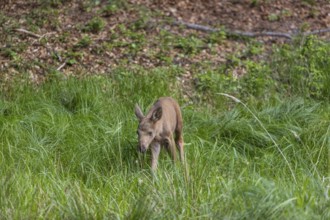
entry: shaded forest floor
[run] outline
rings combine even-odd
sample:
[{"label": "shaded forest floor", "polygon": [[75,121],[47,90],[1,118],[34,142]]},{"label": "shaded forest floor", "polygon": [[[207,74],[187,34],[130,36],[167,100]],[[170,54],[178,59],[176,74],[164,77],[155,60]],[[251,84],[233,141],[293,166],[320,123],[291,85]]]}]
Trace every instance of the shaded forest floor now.
[{"label": "shaded forest floor", "polygon": [[[0,164],[1,170],[0,219],[241,219],[330,219],[330,156],[329,152],[330,140],[330,51],[329,32],[313,38],[295,34],[330,27],[329,1],[315,1],[235,0],[213,1],[79,0],[0,0]],[[139,122],[134,115],[134,104],[139,103],[144,113],[159,96],[170,96],[179,101],[183,115],[186,165],[174,164],[165,152],[160,154],[159,166],[156,176],[149,173],[150,155],[139,155],[136,150],[137,143],[136,128]],[[230,35],[229,31],[236,30],[254,32],[274,31],[296,35],[293,39],[267,37],[249,38]],[[216,33],[207,33],[172,25],[175,19],[219,29]]]},{"label": "shaded forest floor", "polygon": [[[328,28],[330,24],[330,4],[328,0],[316,1],[311,0],[299,1],[288,1],[280,0],[276,1],[248,0],[241,1],[227,0],[217,4],[212,1],[175,1],[167,0],[163,1],[133,0],[127,1],[121,0],[109,1],[71,0],[67,1],[59,0],[49,0],[45,1],[33,0],[26,1],[18,0],[8,1],[1,2],[0,21],[1,34],[0,39],[1,46],[0,57],[1,83],[7,82],[16,75],[27,74],[32,81],[37,82],[43,81],[50,75],[54,74],[73,75],[106,74],[119,67],[132,68],[137,67],[150,68],[173,65],[183,68],[182,81],[188,81],[193,79],[193,75],[209,69],[217,69],[221,67],[226,72],[239,76],[246,73],[246,68],[237,61],[246,59],[259,60],[267,60],[273,44],[290,43],[287,39],[280,38],[262,37],[250,39],[227,36],[225,30],[258,31],[273,31],[289,33],[293,33]],[[174,19],[204,25],[224,30],[216,33],[205,33],[181,27],[176,27],[170,24]],[[330,37],[328,32],[320,37]],[[22,29],[30,32],[16,31]]]}]

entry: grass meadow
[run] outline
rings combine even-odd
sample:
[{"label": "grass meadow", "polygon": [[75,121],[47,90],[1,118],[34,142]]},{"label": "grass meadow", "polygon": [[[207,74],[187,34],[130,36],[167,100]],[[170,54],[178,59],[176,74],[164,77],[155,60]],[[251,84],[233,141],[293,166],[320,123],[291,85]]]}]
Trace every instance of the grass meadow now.
[{"label": "grass meadow", "polygon": [[[330,105],[324,84],[329,82],[328,72],[329,60],[314,66],[326,78],[318,84],[317,91],[306,78],[297,77],[303,68],[294,69],[295,65],[302,65],[306,62],[302,59],[291,59],[292,65],[282,65],[289,60],[277,60],[276,68],[269,66],[260,68],[268,74],[269,67],[278,74],[271,81],[288,85],[274,90],[268,86],[269,81],[259,75],[258,82],[253,78],[241,82],[240,90],[229,93],[237,98],[229,96],[222,79],[212,78],[216,74],[208,73],[210,87],[194,90],[192,99],[188,100],[176,79],[180,72],[177,68],[157,68],[153,70],[129,69],[119,69],[108,75],[61,79],[55,76],[41,85],[32,85],[19,79],[6,88],[2,88],[0,103],[0,219],[330,219],[330,170],[329,166],[330,126]],[[185,150],[188,174],[180,163],[173,164],[165,152],[161,152],[158,171],[155,177],[150,172],[150,154],[140,155],[136,150],[137,143],[136,130],[138,122],[134,114],[134,106],[137,102],[146,111],[159,96],[173,96],[181,104],[184,120]],[[263,93],[255,93],[250,88],[256,81]],[[249,70],[254,78],[261,71],[259,67]],[[316,94],[309,96],[308,85]],[[281,65],[286,68],[278,70]]]},{"label": "grass meadow", "polygon": [[[146,68],[130,65],[130,58],[142,50],[148,36],[139,34],[138,28],[149,27],[148,16],[141,13],[141,17],[130,29],[120,25],[120,32],[110,34],[114,39],[109,39],[97,48],[97,56],[118,47],[125,52],[122,59],[114,70],[105,74],[64,78],[62,74],[38,57],[32,62],[19,54],[30,42],[12,46],[9,40],[17,38],[7,35],[7,48],[0,53],[10,62],[8,73],[0,73],[0,149],[0,219],[263,219],[330,219],[330,43],[304,36],[281,46],[274,46],[270,54],[262,55],[262,46],[255,40],[239,39],[248,45],[246,51],[226,57],[226,64],[215,65],[200,58],[192,67],[190,88],[182,87],[183,69],[168,52],[173,49],[180,51],[177,56],[188,60],[204,48],[212,49],[212,45],[225,40],[225,32],[200,39],[196,36],[180,37],[164,29],[150,48],[159,43],[158,49],[147,54],[165,62],[165,67]],[[150,154],[141,155],[137,151],[137,120],[134,114],[134,107],[137,102],[145,112],[155,100],[162,96],[172,96],[181,104],[184,121],[185,153],[189,175],[180,162],[174,164],[165,152],[161,153],[156,177],[150,174]],[[92,37],[85,35],[62,55],[67,61],[64,66],[72,69],[84,57],[82,50],[89,50],[89,46],[98,44]],[[38,85],[28,80],[28,67],[38,67],[43,66],[45,82]],[[102,19],[98,18],[77,29],[85,33],[101,32],[105,27]],[[47,14],[39,9],[40,25],[47,24],[46,18],[56,26],[61,22],[48,16],[62,14],[47,7]],[[235,69],[243,70],[247,73],[239,78],[233,77]],[[263,56],[267,61],[250,59],[250,54]],[[57,40],[62,44],[69,37],[64,33]],[[40,44],[47,45],[46,34],[39,38]],[[11,18],[15,29],[21,24],[20,16],[17,21]],[[12,75],[11,68],[21,75],[6,81]],[[35,11],[27,21],[34,21],[39,11]],[[45,1],[45,4],[59,4],[65,1]],[[2,26],[6,26],[6,15],[1,15]],[[117,9],[115,5],[107,9],[110,14]],[[87,63],[92,67],[95,58],[89,58]],[[13,33],[12,29],[7,29],[6,34]],[[36,31],[41,29],[34,27],[28,29]],[[72,75],[84,75],[78,72]]]}]

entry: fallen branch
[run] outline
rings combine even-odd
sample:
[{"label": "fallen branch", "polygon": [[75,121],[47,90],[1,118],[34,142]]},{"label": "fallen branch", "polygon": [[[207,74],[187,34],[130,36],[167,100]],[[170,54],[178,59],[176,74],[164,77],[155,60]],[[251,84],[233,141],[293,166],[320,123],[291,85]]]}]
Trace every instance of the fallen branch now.
[{"label": "fallen branch", "polygon": [[59,66],[56,70],[59,71],[65,66],[67,62],[65,61],[64,63]]},{"label": "fallen branch", "polygon": [[32,37],[40,39],[42,36],[26,30],[24,29],[19,28],[17,29],[13,29],[17,32],[24,33],[25,34]]},{"label": "fallen branch", "polygon": [[[285,38],[291,40],[296,36],[300,35],[305,36],[320,34],[330,32],[330,28],[326,28],[328,29],[315,30],[315,31],[299,33],[294,34],[279,32],[268,32],[270,31],[264,32],[253,32],[235,31],[231,31],[225,30],[226,34],[229,35],[233,36],[254,37],[262,37],[260,36],[274,37]],[[222,30],[202,25],[195,24],[182,21],[175,21],[171,23],[176,26],[184,26],[187,28],[199,31],[210,32],[218,32]]]},{"label": "fallen branch", "polygon": [[181,21],[174,21],[172,24],[176,26],[184,26],[190,29],[191,29],[207,32],[216,32],[220,31],[220,29],[216,29],[206,26],[190,23],[185,22]]},{"label": "fallen branch", "polygon": [[226,31],[228,35],[236,36],[251,37],[257,37],[266,36],[273,37],[286,38],[291,40],[292,38],[292,36],[291,35],[287,33],[275,32],[251,32],[233,31]]},{"label": "fallen branch", "polygon": [[325,33],[330,32],[330,28],[326,28],[328,29],[322,29],[309,32],[306,32],[302,33],[304,36],[313,35]]}]

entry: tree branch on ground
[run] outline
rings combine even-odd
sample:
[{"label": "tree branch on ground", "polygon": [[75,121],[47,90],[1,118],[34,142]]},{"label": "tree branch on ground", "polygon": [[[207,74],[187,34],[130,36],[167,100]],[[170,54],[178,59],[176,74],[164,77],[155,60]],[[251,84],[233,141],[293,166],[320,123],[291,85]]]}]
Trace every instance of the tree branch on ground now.
[{"label": "tree branch on ground", "polygon": [[[296,36],[300,35],[305,36],[321,34],[330,32],[330,28],[325,28],[327,29],[323,29],[307,32],[297,33],[289,34],[291,33],[275,32],[266,31],[264,32],[254,32],[236,31],[224,30],[226,34],[231,36],[252,37],[260,37],[264,36],[271,37],[285,38],[291,40]],[[222,29],[218,29],[207,26],[180,21],[175,21],[170,24],[177,26],[183,26],[189,29],[206,32],[216,32],[223,31]]]},{"label": "tree branch on ground", "polygon": [[66,66],[67,61],[66,61],[60,65],[56,70],[59,71],[64,67]]},{"label": "tree branch on ground", "polygon": [[23,33],[29,36],[40,39],[42,36],[34,33],[30,31],[24,30],[26,29],[19,28],[18,29],[14,29],[14,31],[21,33]]}]

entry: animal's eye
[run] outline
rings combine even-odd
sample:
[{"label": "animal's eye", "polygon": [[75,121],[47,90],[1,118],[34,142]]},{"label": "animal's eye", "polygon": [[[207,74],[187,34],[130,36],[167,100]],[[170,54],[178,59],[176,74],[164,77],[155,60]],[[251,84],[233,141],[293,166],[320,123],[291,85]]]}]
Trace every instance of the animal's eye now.
[{"label": "animal's eye", "polygon": [[148,132],[148,135],[151,136],[152,136],[152,132]]}]

